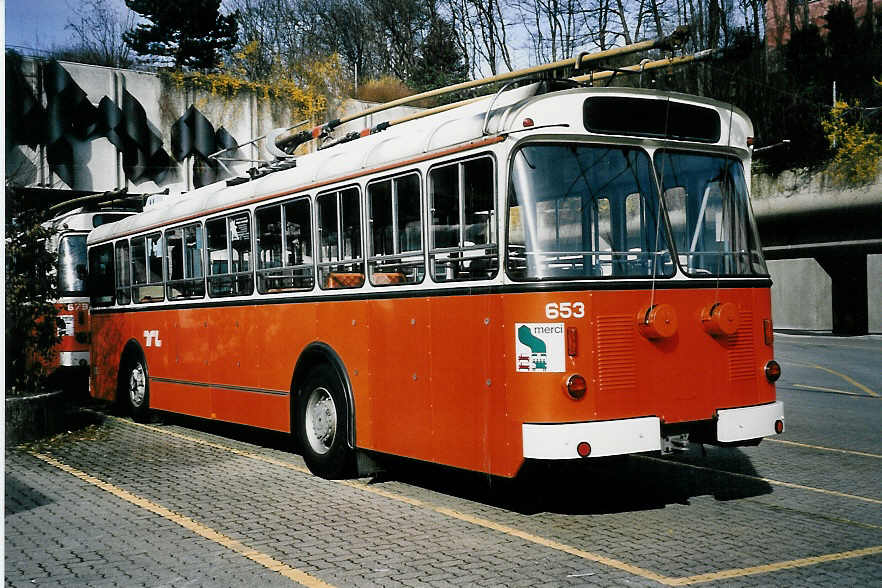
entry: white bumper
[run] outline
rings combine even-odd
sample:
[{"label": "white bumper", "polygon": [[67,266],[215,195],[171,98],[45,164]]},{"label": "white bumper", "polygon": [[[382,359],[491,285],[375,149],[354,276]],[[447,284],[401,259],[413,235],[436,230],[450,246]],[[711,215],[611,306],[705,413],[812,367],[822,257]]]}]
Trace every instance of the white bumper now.
[{"label": "white bumper", "polygon": [[589,443],[591,447],[590,457],[599,457],[660,450],[661,446],[660,420],[656,417],[644,417],[631,419],[594,422],[554,424],[522,424],[523,452],[525,458],[552,460],[580,458],[576,446],[583,441]]},{"label": "white bumper", "polygon": [[[576,447],[582,442],[590,443],[590,457],[600,457],[662,450],[661,422],[656,416],[629,419],[593,422],[544,424],[522,424],[523,458],[554,460],[580,458]],[[718,442],[730,443],[755,439],[776,434],[775,427],[776,420],[784,421],[783,405],[780,401],[769,404],[731,409],[721,409],[717,411],[716,436]]]},{"label": "white bumper", "polygon": [[76,351],[72,352],[68,351],[59,352],[59,362],[62,367],[71,367],[84,366],[89,364],[89,351]]},{"label": "white bumper", "polygon": [[775,427],[775,422],[779,420],[784,422],[783,403],[778,401],[769,404],[739,408],[718,410],[717,425],[717,440],[726,443],[755,439],[776,434]]}]

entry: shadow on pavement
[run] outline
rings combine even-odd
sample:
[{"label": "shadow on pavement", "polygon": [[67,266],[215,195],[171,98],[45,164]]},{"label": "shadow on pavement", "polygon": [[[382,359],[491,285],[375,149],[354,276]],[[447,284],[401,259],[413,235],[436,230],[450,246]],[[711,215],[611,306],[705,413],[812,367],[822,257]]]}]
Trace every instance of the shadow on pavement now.
[{"label": "shadow on pavement", "polygon": [[[669,504],[688,504],[691,498],[710,495],[717,500],[733,500],[772,493],[772,486],[760,479],[749,479],[733,476],[726,472],[757,476],[748,456],[738,449],[712,448],[704,459],[699,448],[679,458],[659,458],[655,455],[636,455],[587,461],[547,462],[527,461],[516,478],[511,480],[429,464],[393,458],[386,458],[388,469],[373,482],[395,481],[525,514],[548,512],[563,514],[604,514],[665,508]],[[690,468],[681,464],[688,462],[710,470]]]},{"label": "shadow on pavement", "polygon": [[4,497],[4,512],[7,517],[19,513],[52,503],[54,501],[47,497],[37,489],[21,481],[13,474],[7,471],[4,477],[5,486]]},{"label": "shadow on pavement", "polygon": [[[716,500],[732,500],[772,493],[772,486],[759,478],[749,458],[742,450],[734,448],[703,447],[693,444],[688,452],[664,458],[651,454],[578,461],[552,462],[527,461],[515,479],[508,479],[394,456],[375,456],[384,470],[370,481],[373,485],[394,481],[461,498],[526,514],[549,512],[564,514],[601,514],[659,509],[671,504],[689,504],[690,498],[712,495]],[[154,412],[153,425],[175,425],[270,449],[288,452],[298,452],[290,435],[241,425],[207,420],[178,414]],[[111,408],[86,401],[82,406],[110,412]],[[84,422],[100,417],[87,411]],[[756,479],[733,476],[729,472],[750,476]]]}]

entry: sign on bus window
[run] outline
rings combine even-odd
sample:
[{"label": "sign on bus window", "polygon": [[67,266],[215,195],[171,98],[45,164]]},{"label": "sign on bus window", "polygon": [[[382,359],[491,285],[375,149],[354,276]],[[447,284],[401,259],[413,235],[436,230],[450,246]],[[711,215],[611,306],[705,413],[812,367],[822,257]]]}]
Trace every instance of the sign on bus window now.
[{"label": "sign on bus window", "polygon": [[213,219],[205,222],[206,238],[206,247],[208,254],[208,294],[213,297],[249,295],[253,292],[253,280],[251,272],[251,243],[250,220],[248,213],[241,213],[232,216]]},{"label": "sign on bus window", "polygon": [[256,213],[257,265],[257,283],[259,293],[273,293],[312,289],[314,284],[314,273],[312,251],[310,202],[308,198],[300,198],[287,203],[260,208]]},{"label": "sign on bus window", "polygon": [[359,192],[357,188],[350,188],[345,190],[320,195],[316,198],[319,238],[319,259],[318,268],[320,284],[323,289],[351,288],[361,287],[364,283],[364,259],[362,255],[361,234],[361,220]]},{"label": "sign on bus window", "polygon": [[487,279],[496,275],[498,266],[498,252],[496,236],[495,179],[492,158],[487,156],[436,167],[429,172],[429,192],[431,232],[432,241],[429,254],[432,277],[437,282]]},{"label": "sign on bus window", "polygon": [[203,276],[202,261],[204,247],[201,224],[195,224],[166,231],[166,265],[168,277],[167,286],[167,296],[169,300],[200,298],[204,296],[205,290]]},{"label": "sign on bus window", "polygon": [[368,268],[371,284],[377,286],[422,282],[425,272],[423,256],[420,178],[416,172],[394,178],[371,183],[368,187],[368,209],[370,230]]}]

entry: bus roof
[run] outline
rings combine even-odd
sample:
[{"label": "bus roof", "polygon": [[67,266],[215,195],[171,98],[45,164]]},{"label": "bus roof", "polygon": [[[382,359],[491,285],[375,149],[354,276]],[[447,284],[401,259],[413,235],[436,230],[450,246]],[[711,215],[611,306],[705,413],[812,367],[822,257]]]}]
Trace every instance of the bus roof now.
[{"label": "bus roof", "polygon": [[[684,94],[627,88],[575,88],[537,95],[541,83],[532,84],[506,91],[496,98],[492,96],[450,110],[392,126],[385,131],[304,155],[296,158],[296,166],[233,185],[224,180],[194,190],[180,196],[168,198],[140,213],[109,225],[100,226],[89,234],[89,245],[175,223],[183,222],[234,207],[308,190],[383,170],[457,146],[490,138],[498,138],[514,131],[529,132],[521,123],[522,118],[533,118],[537,133],[586,136],[591,134],[583,127],[581,105],[587,97],[596,95],[662,99],[710,106],[720,113],[722,131],[718,146],[738,146],[747,154],[746,138],[753,135],[752,125],[745,113],[727,103]],[[486,112],[492,101],[492,111],[488,119]],[[488,134],[484,135],[485,117]]]}]

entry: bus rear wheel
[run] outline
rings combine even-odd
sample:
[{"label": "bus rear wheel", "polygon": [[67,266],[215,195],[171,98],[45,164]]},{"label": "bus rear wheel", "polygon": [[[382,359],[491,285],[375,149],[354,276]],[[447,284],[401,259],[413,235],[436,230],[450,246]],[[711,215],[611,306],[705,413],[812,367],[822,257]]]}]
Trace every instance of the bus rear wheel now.
[{"label": "bus rear wheel", "polygon": [[354,453],[347,443],[348,423],[348,413],[341,383],[336,373],[328,366],[320,366],[310,371],[297,397],[296,424],[296,433],[306,465],[314,474],[327,479],[346,478],[354,472]]},{"label": "bus rear wheel", "polygon": [[149,385],[145,363],[141,358],[131,357],[126,361],[122,380],[124,397],[124,401],[133,419],[137,422],[147,422],[149,414]]}]

